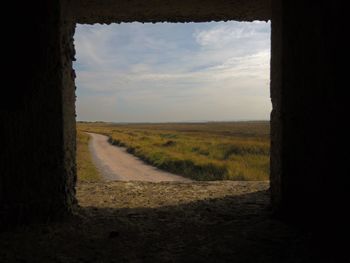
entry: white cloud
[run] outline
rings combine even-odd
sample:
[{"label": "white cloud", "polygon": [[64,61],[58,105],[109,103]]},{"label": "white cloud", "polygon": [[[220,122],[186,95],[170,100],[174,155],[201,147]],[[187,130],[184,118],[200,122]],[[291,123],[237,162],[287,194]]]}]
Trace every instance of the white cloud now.
[{"label": "white cloud", "polygon": [[240,23],[236,22],[234,27],[232,24],[220,24],[205,30],[197,30],[194,34],[195,39],[198,44],[207,48],[221,48],[234,43],[238,41],[248,41],[253,38],[257,38],[259,34],[265,34],[267,32],[261,31],[261,27],[267,26],[262,24],[264,22],[255,21],[248,23]]},{"label": "white cloud", "polygon": [[253,35],[253,32],[244,28],[233,28],[223,25],[222,26],[218,26],[212,29],[207,30],[197,31],[194,35],[195,38],[198,44],[202,46],[209,46],[213,48],[219,48],[224,46],[230,43],[230,42],[239,40],[239,39],[248,37]]},{"label": "white cloud", "polygon": [[143,24],[136,23],[106,26],[78,26],[75,41],[78,61],[74,64],[77,72],[77,88],[78,101],[77,105],[78,119],[120,121],[175,121],[196,120],[268,119],[271,106],[269,95],[269,86],[270,40],[269,25],[264,22],[244,23],[232,22],[226,23],[175,24]]}]

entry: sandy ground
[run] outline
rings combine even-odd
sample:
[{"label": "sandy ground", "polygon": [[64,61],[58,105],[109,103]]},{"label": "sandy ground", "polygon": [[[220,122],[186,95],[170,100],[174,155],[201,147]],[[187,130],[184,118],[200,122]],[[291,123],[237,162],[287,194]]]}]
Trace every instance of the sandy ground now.
[{"label": "sandy ground", "polygon": [[152,166],[146,164],[141,160],[134,156],[126,152],[125,148],[114,146],[108,143],[108,137],[103,135],[92,133],[88,133],[91,137],[89,148],[92,154],[94,163],[106,181],[112,181],[116,180],[123,181],[147,181],[151,182],[172,181],[190,182],[191,180],[178,175],[162,171]]}]

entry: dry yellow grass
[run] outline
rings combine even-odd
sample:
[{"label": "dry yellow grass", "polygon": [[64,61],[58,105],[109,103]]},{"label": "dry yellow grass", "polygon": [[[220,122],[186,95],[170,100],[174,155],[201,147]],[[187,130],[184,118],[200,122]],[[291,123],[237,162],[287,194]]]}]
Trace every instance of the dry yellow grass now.
[{"label": "dry yellow grass", "polygon": [[89,139],[89,135],[83,132],[78,130],[77,133],[77,174],[78,182],[95,182],[100,181],[100,176],[92,161],[91,155],[88,147]]},{"label": "dry yellow grass", "polygon": [[126,125],[102,123],[78,123],[78,129],[107,135],[111,143],[120,146],[126,147],[128,152],[161,169],[182,175],[195,180],[269,180],[269,152],[270,148],[269,129],[269,122],[223,122],[221,123],[194,123],[188,124],[184,123],[170,124],[130,124]]}]

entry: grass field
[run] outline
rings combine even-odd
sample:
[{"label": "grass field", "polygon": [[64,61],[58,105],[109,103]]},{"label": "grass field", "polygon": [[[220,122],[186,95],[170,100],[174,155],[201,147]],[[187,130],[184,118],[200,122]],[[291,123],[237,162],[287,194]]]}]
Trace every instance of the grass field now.
[{"label": "grass field", "polygon": [[82,132],[78,129],[77,134],[77,176],[78,182],[96,182],[100,180],[100,176],[97,170],[92,162],[91,154],[90,154],[88,146],[89,140],[89,135],[86,134]]},{"label": "grass field", "polygon": [[201,123],[135,124],[84,123],[78,123],[78,132],[87,131],[108,135],[110,143],[119,146],[126,147],[128,152],[161,169],[181,175],[196,180],[269,180],[269,167],[270,133],[269,122],[265,121],[257,122],[223,122]]}]

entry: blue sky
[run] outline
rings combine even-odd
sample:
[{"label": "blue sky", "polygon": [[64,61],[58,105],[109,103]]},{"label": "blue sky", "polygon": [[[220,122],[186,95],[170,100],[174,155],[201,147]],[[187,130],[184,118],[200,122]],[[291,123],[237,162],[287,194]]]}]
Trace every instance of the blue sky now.
[{"label": "blue sky", "polygon": [[77,76],[76,82],[77,90],[77,119],[83,121],[146,122],[209,121],[254,120],[269,119],[271,108],[269,88],[270,48],[270,22],[227,22],[195,23],[158,23],[154,24],[128,23],[105,25],[78,25],[75,34],[76,61],[74,65]]}]

